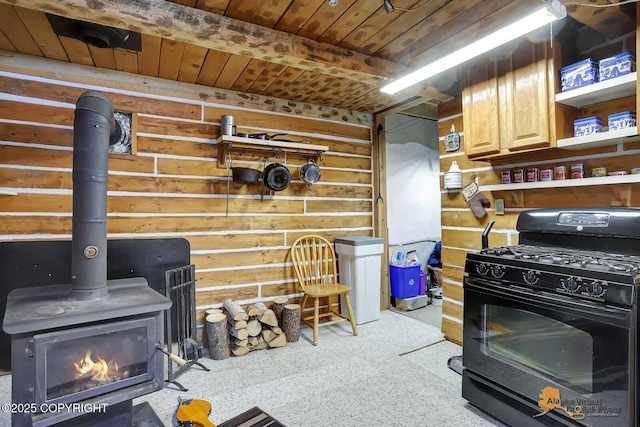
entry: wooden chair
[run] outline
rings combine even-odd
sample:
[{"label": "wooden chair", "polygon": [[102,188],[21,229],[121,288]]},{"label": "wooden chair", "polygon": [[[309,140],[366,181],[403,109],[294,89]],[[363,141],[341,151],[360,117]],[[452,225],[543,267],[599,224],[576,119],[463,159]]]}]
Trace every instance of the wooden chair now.
[{"label": "wooden chair", "polygon": [[[318,338],[318,327],[327,326],[349,320],[351,324],[354,336],[357,335],[357,328],[351,305],[349,294],[352,288],[338,283],[336,275],[336,258],[332,243],[322,236],[316,235],[306,235],[297,239],[292,245],[290,252],[298,279],[304,295],[301,307],[302,314],[301,321],[313,328],[313,344],[317,346]],[[348,313],[348,318],[338,312],[334,311],[329,307],[329,312],[320,314],[320,298],[335,296],[340,294],[344,300]],[[308,298],[314,299],[314,315],[305,317],[304,310]],[[327,321],[320,323],[320,317],[328,317]]]}]

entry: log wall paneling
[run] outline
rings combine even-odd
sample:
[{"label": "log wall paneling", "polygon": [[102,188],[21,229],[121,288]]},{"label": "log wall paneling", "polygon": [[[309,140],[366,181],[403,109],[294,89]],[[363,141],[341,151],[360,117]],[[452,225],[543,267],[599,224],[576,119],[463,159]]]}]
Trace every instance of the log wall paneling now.
[{"label": "log wall paneling", "polygon": [[[182,237],[190,241],[191,261],[196,266],[197,312],[221,306],[224,300],[232,299],[244,304],[286,296],[292,304],[300,301],[300,292],[288,252],[290,244],[303,233],[319,233],[332,240],[339,236],[374,235],[374,157],[371,115],[252,95],[250,101],[239,94],[185,83],[165,81],[153,76],[178,74],[178,78],[191,83],[198,73],[170,66],[171,61],[145,65],[142,77],[110,70],[87,69],[80,66],[9,54],[13,61],[0,54],[0,190],[18,194],[3,197],[0,206],[0,241],[67,239],[71,238],[73,119],[76,99],[87,90],[100,90],[113,100],[115,109],[137,114],[137,155],[109,155],[108,207],[108,238]],[[260,196],[261,186],[230,182],[227,168],[217,168],[215,139],[220,135],[219,119],[222,114],[233,114],[243,132],[287,133],[290,138],[330,147],[317,161],[323,172],[321,181],[309,187],[299,180],[298,169],[308,158],[299,155],[265,156],[249,152],[234,153],[233,164],[261,169],[275,160],[288,166],[294,180],[286,191]],[[145,46],[155,46],[160,54],[170,57],[185,46],[174,42],[160,46],[156,37],[143,36]],[[198,61],[203,51],[184,51]],[[198,315],[200,327],[204,324],[204,316]],[[100,61],[119,61],[117,56]],[[87,59],[92,59],[92,51],[86,50]]]}]

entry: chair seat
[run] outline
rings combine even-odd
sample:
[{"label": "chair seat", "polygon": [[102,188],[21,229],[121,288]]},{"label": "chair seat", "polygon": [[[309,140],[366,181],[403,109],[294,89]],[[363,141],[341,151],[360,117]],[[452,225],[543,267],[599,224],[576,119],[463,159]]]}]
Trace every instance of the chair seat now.
[{"label": "chair seat", "polygon": [[342,285],[337,283],[319,283],[305,286],[304,291],[309,297],[313,298],[320,297],[324,297],[339,294],[343,294],[351,291],[352,287],[346,285]]}]

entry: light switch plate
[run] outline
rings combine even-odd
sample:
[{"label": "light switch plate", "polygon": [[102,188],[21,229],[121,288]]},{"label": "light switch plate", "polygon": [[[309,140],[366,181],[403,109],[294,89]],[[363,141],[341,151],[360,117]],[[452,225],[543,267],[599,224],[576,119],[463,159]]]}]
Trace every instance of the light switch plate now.
[{"label": "light switch plate", "polygon": [[504,199],[496,199],[494,200],[495,206],[495,214],[498,215],[504,215],[505,211]]}]

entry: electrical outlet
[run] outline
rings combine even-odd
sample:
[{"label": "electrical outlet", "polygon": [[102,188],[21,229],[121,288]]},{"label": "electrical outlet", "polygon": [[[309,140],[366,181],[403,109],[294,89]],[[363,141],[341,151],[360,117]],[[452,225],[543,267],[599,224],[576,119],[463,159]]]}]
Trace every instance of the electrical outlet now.
[{"label": "electrical outlet", "polygon": [[504,215],[505,211],[504,199],[496,199],[494,200],[495,208],[495,214],[498,215]]}]

